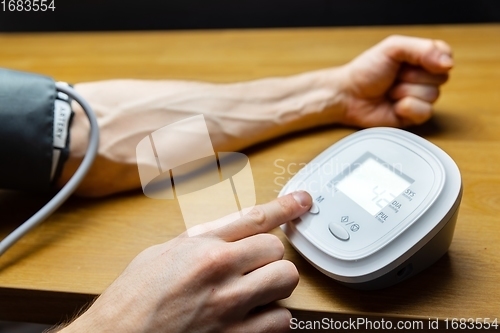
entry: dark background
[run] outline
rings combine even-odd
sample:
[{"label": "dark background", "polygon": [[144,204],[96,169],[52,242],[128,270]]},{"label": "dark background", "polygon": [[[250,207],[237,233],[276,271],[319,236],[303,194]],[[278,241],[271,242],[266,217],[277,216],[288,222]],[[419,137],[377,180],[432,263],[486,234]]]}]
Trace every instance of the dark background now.
[{"label": "dark background", "polygon": [[279,27],[330,26],[462,23],[500,22],[500,0],[477,0],[473,1],[447,0],[430,1],[426,0],[353,0],[349,1],[329,0],[140,0],[54,0],[55,11],[22,13],[3,11],[1,2],[11,0],[0,0],[0,31],[82,31],[107,30],[197,29],[244,28]]}]

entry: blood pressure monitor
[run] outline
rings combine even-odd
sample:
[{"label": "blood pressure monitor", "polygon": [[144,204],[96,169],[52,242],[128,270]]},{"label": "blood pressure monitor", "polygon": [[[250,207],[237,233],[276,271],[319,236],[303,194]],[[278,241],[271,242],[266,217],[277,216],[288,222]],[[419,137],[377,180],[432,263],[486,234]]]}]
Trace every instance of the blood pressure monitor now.
[{"label": "blood pressure monitor", "polygon": [[448,249],[452,239],[462,192],[460,172],[456,164],[445,152],[425,139],[406,131],[390,128],[372,128],[355,133],[332,145],[297,173],[280,192],[280,196],[298,190],[306,190],[312,197],[314,202],[309,212],[297,219],[282,226],[287,238],[299,253],[318,269],[335,280],[357,289],[380,289],[407,279],[429,266],[442,256]]}]

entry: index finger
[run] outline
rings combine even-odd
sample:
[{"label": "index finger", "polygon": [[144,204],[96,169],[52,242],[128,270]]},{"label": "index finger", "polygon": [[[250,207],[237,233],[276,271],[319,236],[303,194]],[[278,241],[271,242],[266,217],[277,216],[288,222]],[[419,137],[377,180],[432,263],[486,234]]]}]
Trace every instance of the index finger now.
[{"label": "index finger", "polygon": [[311,196],[306,191],[297,191],[276,199],[268,203],[254,207],[250,212],[234,222],[213,230],[212,234],[228,242],[239,240],[254,235],[267,232],[277,227],[282,224],[292,220],[304,214],[310,209],[312,202]]}]

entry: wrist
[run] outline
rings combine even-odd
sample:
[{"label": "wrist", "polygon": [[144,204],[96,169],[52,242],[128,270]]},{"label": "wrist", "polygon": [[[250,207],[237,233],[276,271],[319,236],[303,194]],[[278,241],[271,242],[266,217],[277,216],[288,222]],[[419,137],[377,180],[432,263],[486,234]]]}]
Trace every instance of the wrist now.
[{"label": "wrist", "polygon": [[86,311],[69,324],[63,325],[56,328],[52,331],[48,331],[51,333],[71,333],[94,332],[113,332],[117,326],[116,323],[121,323],[120,318],[113,318],[107,308],[108,307],[101,308],[97,310],[93,305]]},{"label": "wrist", "polygon": [[316,71],[305,74],[306,75],[311,75],[311,88],[320,91],[324,91],[323,100],[318,105],[316,112],[311,112],[312,125],[311,127],[342,123],[347,109],[348,102],[347,89],[346,90],[347,72],[345,66],[330,68]]}]

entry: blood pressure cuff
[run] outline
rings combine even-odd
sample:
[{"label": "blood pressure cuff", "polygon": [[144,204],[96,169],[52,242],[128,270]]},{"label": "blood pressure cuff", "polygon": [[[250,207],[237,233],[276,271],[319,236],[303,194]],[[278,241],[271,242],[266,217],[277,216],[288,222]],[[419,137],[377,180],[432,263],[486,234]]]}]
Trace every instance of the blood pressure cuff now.
[{"label": "blood pressure cuff", "polygon": [[0,188],[7,189],[35,191],[44,191],[50,189],[53,158],[54,116],[54,105],[57,94],[54,80],[50,78],[43,76],[9,70],[0,68]]}]

